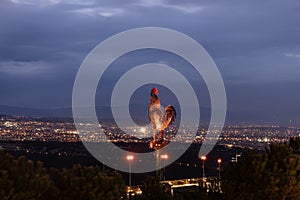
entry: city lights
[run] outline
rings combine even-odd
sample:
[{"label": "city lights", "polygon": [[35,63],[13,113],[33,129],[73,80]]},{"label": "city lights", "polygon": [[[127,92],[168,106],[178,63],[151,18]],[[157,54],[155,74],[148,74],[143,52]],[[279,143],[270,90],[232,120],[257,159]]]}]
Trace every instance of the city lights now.
[{"label": "city lights", "polygon": [[[140,140],[128,134],[124,134],[120,128],[111,122],[101,122],[101,127],[105,133],[104,135],[92,130],[79,135],[73,123],[68,121],[42,121],[36,118],[4,116],[0,121],[0,140],[8,141],[24,141],[65,142],[77,142],[81,141],[86,142],[129,142],[142,143],[149,142],[146,137],[148,131],[146,127],[132,126],[125,127],[124,129],[138,132],[142,136]],[[288,142],[290,137],[300,137],[300,129],[296,127],[283,127],[272,125],[232,125],[224,127],[224,128],[219,139],[219,145],[225,145],[230,148],[234,146],[249,147],[264,150],[271,142],[280,143]],[[201,143],[206,133],[205,128],[200,128],[195,138],[191,141],[187,134],[191,128],[189,125],[185,125],[182,133],[171,139],[176,142],[189,143]],[[88,123],[82,123],[81,126],[86,127],[89,131],[92,124]],[[170,126],[169,128],[170,132],[176,132],[176,127]]]}]

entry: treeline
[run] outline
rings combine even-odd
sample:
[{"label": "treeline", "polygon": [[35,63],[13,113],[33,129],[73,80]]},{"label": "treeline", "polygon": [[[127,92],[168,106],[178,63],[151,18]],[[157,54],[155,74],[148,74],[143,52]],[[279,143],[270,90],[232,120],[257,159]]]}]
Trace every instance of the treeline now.
[{"label": "treeline", "polygon": [[269,148],[263,153],[246,152],[244,156],[240,159],[238,163],[232,163],[224,169],[222,189],[223,189],[223,199],[241,199],[246,200],[250,199],[261,200],[259,199],[268,200],[293,200],[300,199],[300,138],[291,138],[289,144],[271,144]]},{"label": "treeline", "polygon": [[28,200],[41,199],[46,200],[50,199],[61,200],[74,199],[79,200],[84,199],[105,199],[109,200],[120,199],[126,197],[124,182],[120,174],[112,172],[103,173],[101,169],[98,166],[84,167],[78,164],[73,166],[73,168],[60,170],[56,169],[46,169],[41,162],[34,162],[23,157],[15,158],[9,154],[0,151],[0,200]]}]

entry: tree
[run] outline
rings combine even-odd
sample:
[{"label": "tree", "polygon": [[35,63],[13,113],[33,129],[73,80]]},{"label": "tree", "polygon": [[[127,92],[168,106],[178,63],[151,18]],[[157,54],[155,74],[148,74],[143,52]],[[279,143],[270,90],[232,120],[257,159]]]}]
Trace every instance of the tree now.
[{"label": "tree", "polygon": [[53,182],[49,177],[46,170],[40,161],[35,164],[24,157],[19,157],[18,159],[14,159],[10,154],[4,154],[1,150],[0,155],[0,193],[1,199],[54,199],[58,192]]},{"label": "tree", "polygon": [[140,199],[147,200],[165,200],[172,199],[171,193],[167,191],[167,188],[163,188],[165,187],[160,183],[160,179],[157,177],[147,177],[145,181],[143,182],[142,187],[142,198]]},{"label": "tree", "polygon": [[57,169],[52,169],[48,170],[43,167],[43,163],[39,162],[35,163],[23,157],[15,158],[9,154],[5,154],[0,150],[0,198],[4,200],[8,200],[12,199],[16,200],[31,199],[29,200],[42,199],[55,199],[59,200],[76,199],[80,200],[81,199],[104,199],[111,200],[120,199],[126,196],[124,182],[120,175],[121,174],[111,172],[103,173],[101,169],[97,166],[84,167],[78,164],[74,165],[72,169],[65,169],[61,170]]},{"label": "tree", "polygon": [[109,200],[120,199],[126,195],[125,190],[125,185],[123,180],[119,174],[110,172],[104,173],[101,170],[98,166],[94,167],[93,166],[85,167],[75,164],[72,169],[68,170],[65,169],[61,171],[56,169],[51,169],[50,174],[62,196],[59,199],[63,200],[68,199],[107,199]]},{"label": "tree", "polygon": [[300,147],[294,144],[299,144],[299,138],[296,138],[289,144],[271,144],[269,148],[263,153],[254,153],[246,152],[245,154],[238,163],[232,163],[224,169],[224,179],[223,186],[224,198],[229,199],[300,199],[300,155],[298,151]]}]

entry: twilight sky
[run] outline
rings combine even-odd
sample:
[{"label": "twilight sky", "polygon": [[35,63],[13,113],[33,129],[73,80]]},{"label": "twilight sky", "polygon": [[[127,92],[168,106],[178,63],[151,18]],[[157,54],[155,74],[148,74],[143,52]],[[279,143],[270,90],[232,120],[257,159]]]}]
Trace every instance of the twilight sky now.
[{"label": "twilight sky", "polygon": [[[169,28],[179,31],[197,40],[208,52],[216,63],[223,77],[228,99],[228,108],[233,111],[267,112],[279,115],[292,113],[300,121],[300,2],[296,0],[262,0],[241,1],[237,0],[223,1],[140,0],[105,1],[93,0],[0,0],[0,105],[6,105],[39,108],[64,107],[71,107],[71,96],[74,79],[81,63],[90,51],[100,42],[117,33],[128,29],[149,26],[155,26]],[[165,60],[151,51],[153,61],[171,63],[175,61],[170,55]],[[130,65],[135,58],[133,54],[129,59],[122,60],[115,65]],[[136,59],[142,63],[148,53],[136,54]],[[112,68],[107,80],[115,73]]]}]

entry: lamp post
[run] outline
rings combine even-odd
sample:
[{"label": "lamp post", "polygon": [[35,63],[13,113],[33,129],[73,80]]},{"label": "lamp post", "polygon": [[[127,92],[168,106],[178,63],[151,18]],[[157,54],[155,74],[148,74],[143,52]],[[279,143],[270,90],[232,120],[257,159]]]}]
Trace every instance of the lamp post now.
[{"label": "lamp post", "polygon": [[236,153],[235,158],[236,164],[238,161],[238,157],[242,156],[241,155]]},{"label": "lamp post", "polygon": [[164,169],[163,180],[165,180],[166,169],[165,162],[168,158],[168,155],[167,154],[163,154],[160,156],[164,163],[163,162],[164,166],[164,168],[163,171]]},{"label": "lamp post", "polygon": [[129,164],[129,187],[131,190],[131,163],[134,158],[134,156],[132,155],[127,155],[126,158]]},{"label": "lamp post", "polygon": [[220,181],[221,177],[220,173],[221,169],[221,165],[222,161],[220,157],[217,161],[218,165],[218,178]]},{"label": "lamp post", "polygon": [[204,186],[205,173],[205,160],[207,159],[206,156],[201,156],[200,158],[202,161],[202,174],[203,188],[205,185]]}]

